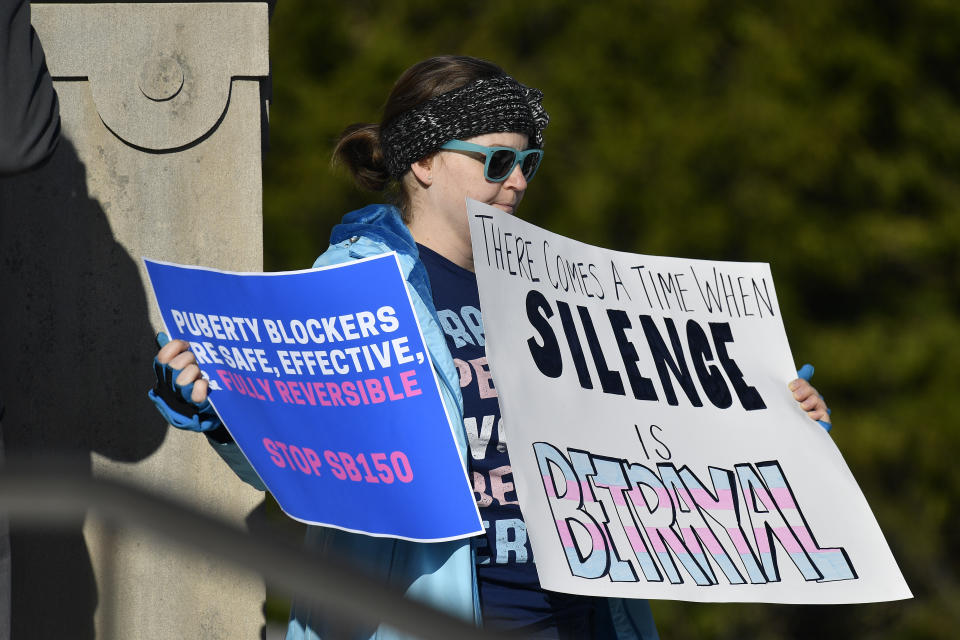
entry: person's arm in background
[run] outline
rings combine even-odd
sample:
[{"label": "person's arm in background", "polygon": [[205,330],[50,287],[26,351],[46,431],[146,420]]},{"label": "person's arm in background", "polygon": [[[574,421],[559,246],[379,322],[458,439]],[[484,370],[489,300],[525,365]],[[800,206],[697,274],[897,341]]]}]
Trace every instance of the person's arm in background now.
[{"label": "person's arm in background", "polygon": [[0,176],[14,175],[36,167],[49,158],[55,150],[60,134],[60,122],[58,102],[46,64],[40,41],[32,27],[29,0],[0,0]]}]

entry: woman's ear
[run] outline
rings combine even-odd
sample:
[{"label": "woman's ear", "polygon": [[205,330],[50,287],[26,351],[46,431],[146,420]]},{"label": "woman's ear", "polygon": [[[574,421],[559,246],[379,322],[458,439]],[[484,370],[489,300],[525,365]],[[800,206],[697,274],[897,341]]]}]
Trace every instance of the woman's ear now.
[{"label": "woman's ear", "polygon": [[411,171],[421,185],[421,186],[428,187],[432,185],[432,175],[433,157],[432,155],[411,164]]}]

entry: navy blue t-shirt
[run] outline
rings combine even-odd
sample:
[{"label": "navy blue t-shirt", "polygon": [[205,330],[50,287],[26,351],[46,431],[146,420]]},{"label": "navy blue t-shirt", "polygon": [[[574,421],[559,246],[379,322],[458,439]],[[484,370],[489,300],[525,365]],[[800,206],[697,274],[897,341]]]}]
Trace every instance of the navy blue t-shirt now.
[{"label": "navy blue t-shirt", "polygon": [[476,543],[477,568],[482,613],[486,629],[519,629],[531,637],[554,638],[590,638],[595,599],[546,591],[540,587],[532,552],[517,499],[496,390],[487,363],[476,275],[419,244],[420,256],[429,276],[435,306],[459,375],[464,405],[464,420],[470,448],[470,470],[475,496],[487,535]]}]

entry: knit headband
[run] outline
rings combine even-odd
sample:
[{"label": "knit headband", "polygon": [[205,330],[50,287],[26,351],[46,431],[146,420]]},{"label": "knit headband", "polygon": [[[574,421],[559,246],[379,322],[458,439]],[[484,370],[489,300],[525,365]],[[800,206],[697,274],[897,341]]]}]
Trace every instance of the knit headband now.
[{"label": "knit headband", "polygon": [[541,104],[543,95],[540,90],[524,86],[509,76],[479,79],[458,89],[436,96],[393,118],[381,131],[380,140],[388,171],[393,178],[399,179],[413,163],[440,149],[442,145],[454,139],[463,139],[494,132],[515,132],[528,134],[531,148],[541,148],[543,143],[543,131],[550,119]]}]

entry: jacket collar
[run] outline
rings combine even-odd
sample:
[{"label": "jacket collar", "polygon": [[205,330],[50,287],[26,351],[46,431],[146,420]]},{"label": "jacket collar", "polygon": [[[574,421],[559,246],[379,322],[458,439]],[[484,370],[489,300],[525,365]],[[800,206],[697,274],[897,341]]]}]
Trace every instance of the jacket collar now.
[{"label": "jacket collar", "polygon": [[415,242],[410,232],[402,220],[400,211],[396,206],[381,204],[373,204],[351,212],[345,215],[340,223],[333,228],[330,241],[332,245],[357,236],[382,242],[399,253],[417,258],[418,254]]},{"label": "jacket collar", "polygon": [[381,204],[373,204],[346,214],[340,223],[332,228],[330,244],[337,244],[356,237],[362,237],[382,243],[390,250],[411,258],[414,266],[407,278],[428,305],[432,315],[436,315],[432,302],[432,291],[425,268],[419,258],[419,254],[415,240],[402,219],[400,210],[393,205]]}]

